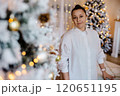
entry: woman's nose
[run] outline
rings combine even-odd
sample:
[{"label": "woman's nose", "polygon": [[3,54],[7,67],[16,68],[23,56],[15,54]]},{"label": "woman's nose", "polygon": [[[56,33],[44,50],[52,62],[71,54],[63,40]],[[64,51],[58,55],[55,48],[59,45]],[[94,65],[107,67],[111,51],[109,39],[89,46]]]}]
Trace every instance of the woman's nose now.
[{"label": "woman's nose", "polygon": [[77,18],[77,22],[81,21],[80,20],[80,18]]}]

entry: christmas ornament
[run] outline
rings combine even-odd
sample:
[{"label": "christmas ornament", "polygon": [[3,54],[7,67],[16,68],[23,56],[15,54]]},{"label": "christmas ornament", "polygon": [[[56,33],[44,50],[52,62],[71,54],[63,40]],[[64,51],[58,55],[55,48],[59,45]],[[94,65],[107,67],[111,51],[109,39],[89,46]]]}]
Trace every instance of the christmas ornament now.
[{"label": "christmas ornament", "polygon": [[44,24],[45,23],[47,23],[50,19],[50,14],[48,13],[44,13],[46,14],[40,14],[39,18],[40,22]]},{"label": "christmas ornament", "polygon": [[54,73],[53,72],[49,74],[49,78],[52,80],[54,80]]},{"label": "christmas ornament", "polygon": [[20,22],[15,18],[12,19],[11,17],[9,20],[9,29],[12,31],[18,31],[20,26]]},{"label": "christmas ornament", "polygon": [[61,60],[61,56],[58,55],[56,59],[56,61],[60,61]]}]

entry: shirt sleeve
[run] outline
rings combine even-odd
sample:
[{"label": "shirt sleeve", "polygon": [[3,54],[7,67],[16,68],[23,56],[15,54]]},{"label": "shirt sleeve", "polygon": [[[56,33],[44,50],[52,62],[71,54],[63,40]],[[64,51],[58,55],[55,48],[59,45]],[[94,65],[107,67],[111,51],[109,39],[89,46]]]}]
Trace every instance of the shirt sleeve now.
[{"label": "shirt sleeve", "polygon": [[58,68],[64,73],[68,72],[68,63],[69,65],[68,61],[70,54],[70,45],[69,47],[70,43],[69,39],[66,38],[68,37],[63,37],[61,40],[59,49],[59,53],[61,57],[61,59],[58,63]]},{"label": "shirt sleeve", "polygon": [[[101,47],[100,40],[98,34],[97,35],[97,40],[98,46],[97,59],[98,64],[103,64],[104,62],[105,55],[102,48]],[[96,33],[97,33],[97,32],[96,31]]]}]

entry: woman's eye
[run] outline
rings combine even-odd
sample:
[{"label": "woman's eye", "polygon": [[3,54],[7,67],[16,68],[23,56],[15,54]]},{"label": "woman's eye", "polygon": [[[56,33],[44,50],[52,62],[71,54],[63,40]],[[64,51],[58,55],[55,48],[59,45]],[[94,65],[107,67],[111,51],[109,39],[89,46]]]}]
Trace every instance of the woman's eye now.
[{"label": "woman's eye", "polygon": [[80,16],[81,19],[83,16]]},{"label": "woman's eye", "polygon": [[73,17],[73,19],[76,19],[78,17]]}]

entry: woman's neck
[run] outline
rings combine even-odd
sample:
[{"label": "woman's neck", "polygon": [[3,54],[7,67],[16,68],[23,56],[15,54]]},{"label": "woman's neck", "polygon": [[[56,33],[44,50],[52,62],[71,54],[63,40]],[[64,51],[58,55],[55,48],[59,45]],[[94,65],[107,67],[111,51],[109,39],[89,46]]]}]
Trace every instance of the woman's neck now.
[{"label": "woman's neck", "polygon": [[80,30],[84,32],[86,29],[86,27],[82,27],[84,28],[77,28]]}]

